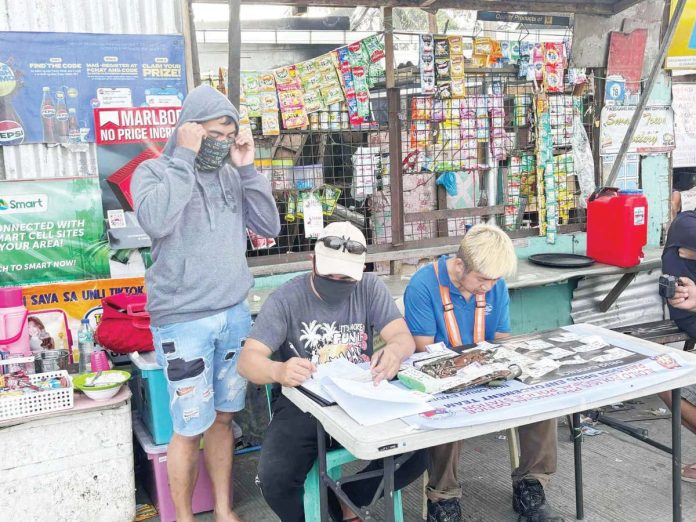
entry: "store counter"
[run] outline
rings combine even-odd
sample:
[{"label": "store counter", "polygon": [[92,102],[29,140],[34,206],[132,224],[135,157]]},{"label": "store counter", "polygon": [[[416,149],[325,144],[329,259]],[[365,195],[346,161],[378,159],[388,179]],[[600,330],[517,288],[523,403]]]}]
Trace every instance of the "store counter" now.
[{"label": "store counter", "polygon": [[[661,266],[662,248],[646,248],[644,251],[645,257],[639,265],[627,269],[600,263],[596,263],[588,267],[568,269],[543,267],[532,263],[526,259],[519,259],[516,276],[505,279],[509,289],[518,289],[536,287],[553,284],[584,277],[611,275],[633,275],[639,272],[655,269]],[[410,276],[389,275],[379,277],[389,289],[392,296],[396,299],[402,298],[406,287],[410,280]],[[259,290],[252,288],[249,297],[249,302],[252,316],[256,315],[267,298],[275,289],[267,289]]]},{"label": "store counter", "polygon": [[0,488],[4,493],[0,498],[0,510],[8,519],[23,520],[49,520],[79,522],[131,522],[135,515],[135,494],[130,393],[128,386],[124,386],[114,398],[103,401],[94,401],[76,391],[73,409],[0,422],[0,445],[3,457],[0,464]]}]

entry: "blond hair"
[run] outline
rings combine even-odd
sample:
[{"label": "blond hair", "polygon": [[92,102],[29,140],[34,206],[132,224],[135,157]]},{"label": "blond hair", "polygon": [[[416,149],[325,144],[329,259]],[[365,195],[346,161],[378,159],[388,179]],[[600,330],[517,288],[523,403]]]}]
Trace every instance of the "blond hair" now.
[{"label": "blond hair", "polygon": [[490,279],[496,279],[513,275],[517,267],[517,259],[513,244],[508,235],[497,226],[488,224],[479,224],[472,227],[466,234],[460,244],[457,257],[463,261],[466,270],[478,272]]}]

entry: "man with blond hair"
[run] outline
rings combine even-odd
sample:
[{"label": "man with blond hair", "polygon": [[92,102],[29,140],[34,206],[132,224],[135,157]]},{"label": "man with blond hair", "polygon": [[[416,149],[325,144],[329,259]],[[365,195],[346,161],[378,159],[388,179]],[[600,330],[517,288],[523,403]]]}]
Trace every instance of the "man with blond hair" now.
[{"label": "man with blond hair", "polygon": [[[477,342],[503,340],[511,335],[509,312],[509,294],[504,278],[516,272],[517,260],[512,241],[501,229],[493,225],[480,224],[471,228],[463,239],[455,257],[442,256],[434,263],[422,268],[412,277],[404,296],[405,318],[416,343],[416,351],[425,351],[427,345],[442,342],[450,348]],[[556,469],[557,449],[556,420],[550,420],[519,427],[521,455],[519,467],[513,471],[513,508],[520,516],[520,520],[528,522],[563,521],[562,517],[546,503],[544,487]],[[462,518],[459,500],[462,496],[457,470],[462,445],[459,441],[430,449],[429,480],[427,488],[428,506],[428,522],[459,522]]]}]

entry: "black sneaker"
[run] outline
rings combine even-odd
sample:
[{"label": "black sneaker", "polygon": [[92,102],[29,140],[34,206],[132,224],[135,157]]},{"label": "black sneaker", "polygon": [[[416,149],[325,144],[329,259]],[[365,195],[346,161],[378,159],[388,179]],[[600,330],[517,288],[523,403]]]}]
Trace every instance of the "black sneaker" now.
[{"label": "black sneaker", "polygon": [[513,510],[519,514],[518,522],[563,522],[564,518],[546,502],[544,490],[540,482],[536,479],[528,478],[520,481],[513,486]]},{"label": "black sneaker", "polygon": [[461,522],[462,518],[461,509],[459,502],[459,499],[455,498],[433,502],[429,500],[427,502],[427,507],[428,515],[427,522]]}]

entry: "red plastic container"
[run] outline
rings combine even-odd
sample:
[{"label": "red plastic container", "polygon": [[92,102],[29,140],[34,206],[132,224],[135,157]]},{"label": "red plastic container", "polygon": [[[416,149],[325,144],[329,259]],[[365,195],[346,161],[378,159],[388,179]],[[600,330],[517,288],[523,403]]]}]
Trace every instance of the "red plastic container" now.
[{"label": "red plastic container", "polygon": [[648,205],[647,200],[640,190],[621,190],[609,188],[604,190],[594,199],[590,198],[587,210],[587,255],[598,262],[627,268],[638,265],[643,255],[642,248],[647,244],[647,233]]}]

